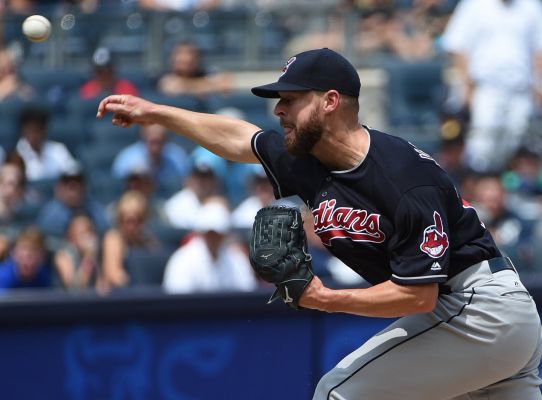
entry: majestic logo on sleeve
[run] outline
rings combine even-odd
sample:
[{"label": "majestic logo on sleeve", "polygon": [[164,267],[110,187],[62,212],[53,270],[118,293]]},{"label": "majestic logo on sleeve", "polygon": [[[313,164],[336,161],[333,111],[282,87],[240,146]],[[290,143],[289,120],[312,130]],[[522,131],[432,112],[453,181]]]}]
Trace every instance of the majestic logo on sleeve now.
[{"label": "majestic logo on sleeve", "polygon": [[380,229],[379,224],[380,214],[369,214],[366,210],[354,209],[350,207],[336,207],[336,199],[322,201],[318,207],[312,211],[314,219],[314,228],[315,232],[320,238],[323,244],[327,246],[331,246],[331,240],[348,238],[353,241],[360,242],[367,242],[382,243],[385,239],[385,234]]},{"label": "majestic logo on sleeve", "polygon": [[442,219],[439,213],[435,211],[433,215],[435,224],[429,226],[424,230],[423,241],[420,246],[420,249],[431,257],[434,258],[440,258],[445,252],[449,246],[448,236],[443,229]]}]

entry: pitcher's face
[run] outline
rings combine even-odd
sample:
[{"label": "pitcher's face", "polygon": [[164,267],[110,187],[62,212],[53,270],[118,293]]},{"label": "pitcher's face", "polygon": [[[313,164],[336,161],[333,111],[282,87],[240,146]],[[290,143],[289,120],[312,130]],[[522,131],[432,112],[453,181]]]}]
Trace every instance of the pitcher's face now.
[{"label": "pitcher's face", "polygon": [[317,106],[317,99],[313,92],[280,92],[281,97],[276,106],[274,111],[280,120],[280,124],[284,131],[285,146],[290,154],[299,156],[310,153],[316,144],[321,139],[323,128],[322,123]]}]

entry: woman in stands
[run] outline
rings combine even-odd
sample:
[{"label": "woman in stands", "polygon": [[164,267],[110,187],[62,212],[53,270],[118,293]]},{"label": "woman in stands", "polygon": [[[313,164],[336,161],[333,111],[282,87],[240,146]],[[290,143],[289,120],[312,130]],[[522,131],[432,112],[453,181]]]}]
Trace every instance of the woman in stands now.
[{"label": "woman in stands", "polygon": [[117,204],[116,224],[104,234],[102,248],[102,268],[97,289],[106,291],[113,288],[127,286],[130,281],[129,265],[130,253],[136,251],[154,251],[160,249],[160,242],[147,229],[148,203],[144,195],[136,191],[129,191],[122,195]]}]

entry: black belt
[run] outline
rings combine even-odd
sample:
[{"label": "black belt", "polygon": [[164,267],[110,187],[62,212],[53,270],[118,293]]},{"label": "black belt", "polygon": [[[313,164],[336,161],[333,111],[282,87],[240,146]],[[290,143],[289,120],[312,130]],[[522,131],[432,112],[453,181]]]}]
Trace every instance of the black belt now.
[{"label": "black belt", "polygon": [[488,260],[489,269],[490,269],[492,273],[496,273],[505,270],[512,270],[515,272],[517,272],[512,262],[509,257],[499,257]]},{"label": "black belt", "polygon": [[[493,274],[505,270],[511,270],[517,273],[517,272],[512,262],[509,257],[497,257],[487,261],[490,270]],[[451,288],[445,284],[439,284],[439,295],[444,294],[451,294]]]}]

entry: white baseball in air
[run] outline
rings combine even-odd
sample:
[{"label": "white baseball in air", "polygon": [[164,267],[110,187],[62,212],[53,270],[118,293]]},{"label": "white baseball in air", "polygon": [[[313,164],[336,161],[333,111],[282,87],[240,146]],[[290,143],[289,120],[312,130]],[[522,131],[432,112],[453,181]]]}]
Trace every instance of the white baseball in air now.
[{"label": "white baseball in air", "polygon": [[39,15],[31,15],[24,20],[22,25],[22,29],[23,33],[30,41],[37,42],[42,42],[48,38],[51,32],[51,24],[49,20],[43,16]]}]

